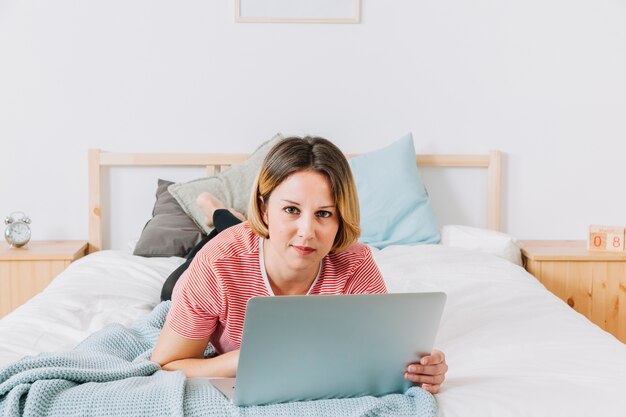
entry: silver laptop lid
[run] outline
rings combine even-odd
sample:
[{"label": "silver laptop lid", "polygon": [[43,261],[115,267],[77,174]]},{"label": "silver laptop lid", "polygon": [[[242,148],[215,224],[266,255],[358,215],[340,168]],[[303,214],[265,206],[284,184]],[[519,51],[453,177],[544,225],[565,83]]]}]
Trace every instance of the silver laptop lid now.
[{"label": "silver laptop lid", "polygon": [[407,363],[418,360],[420,356],[431,352],[438,328],[446,297],[443,292],[367,295],[253,297],[248,301],[246,313],[233,402],[237,405],[253,405],[330,398],[341,398],[368,395],[379,396],[406,390],[410,384],[402,377]]}]

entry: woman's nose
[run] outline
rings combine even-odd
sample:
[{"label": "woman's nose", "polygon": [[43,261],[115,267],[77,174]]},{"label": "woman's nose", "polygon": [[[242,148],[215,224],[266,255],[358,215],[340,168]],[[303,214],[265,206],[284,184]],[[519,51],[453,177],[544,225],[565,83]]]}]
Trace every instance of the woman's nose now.
[{"label": "woman's nose", "polygon": [[312,237],[314,234],[315,228],[315,224],[314,219],[310,216],[301,216],[298,223],[298,235],[305,239]]}]

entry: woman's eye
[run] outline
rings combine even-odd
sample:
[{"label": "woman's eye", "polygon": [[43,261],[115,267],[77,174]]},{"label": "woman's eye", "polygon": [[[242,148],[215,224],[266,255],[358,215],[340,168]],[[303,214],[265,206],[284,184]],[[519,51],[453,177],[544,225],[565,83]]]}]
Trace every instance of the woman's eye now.
[{"label": "woman's eye", "polygon": [[289,214],[296,214],[298,213],[298,209],[295,207],[288,207],[284,208],[284,211]]},{"label": "woman's eye", "polygon": [[325,218],[331,217],[332,215],[332,213],[328,211],[322,210],[317,213],[318,217]]}]

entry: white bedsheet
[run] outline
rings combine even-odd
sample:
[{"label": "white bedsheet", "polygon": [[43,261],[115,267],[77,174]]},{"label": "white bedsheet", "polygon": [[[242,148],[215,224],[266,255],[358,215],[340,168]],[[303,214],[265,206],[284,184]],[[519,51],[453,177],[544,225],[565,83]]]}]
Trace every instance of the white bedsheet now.
[{"label": "white bedsheet", "polygon": [[376,253],[375,257],[391,292],[424,291],[440,290],[447,293],[448,298],[436,344],[447,356],[449,371],[441,392],[437,397],[440,407],[440,415],[469,417],[546,416],[626,416],[626,346],[576,312],[547,290],[522,268],[495,256],[475,251],[439,246],[391,247]]},{"label": "white bedsheet", "polygon": [[152,310],[160,300],[160,291],[165,279],[184,259],[175,257],[167,258],[143,258],[120,251],[101,251],[89,255],[74,262],[42,292],[0,320],[0,366],[14,361],[25,355],[31,355],[46,351],[54,351],[70,349],[87,336],[109,323],[116,322],[128,325]]},{"label": "white bedsheet", "polygon": [[[546,290],[520,267],[495,256],[471,250],[434,245],[410,247],[392,247],[373,253],[391,292],[445,291],[448,297],[436,346],[445,352],[450,367],[446,381],[438,398],[441,416],[485,417],[528,416],[626,416],[626,346],[588,321]],[[182,262],[181,258],[142,258],[115,251],[102,251],[76,261],[41,294],[0,321],[0,366],[28,354],[70,348],[88,335],[110,322],[130,323],[148,312],[158,303],[161,285],[170,272]]]}]

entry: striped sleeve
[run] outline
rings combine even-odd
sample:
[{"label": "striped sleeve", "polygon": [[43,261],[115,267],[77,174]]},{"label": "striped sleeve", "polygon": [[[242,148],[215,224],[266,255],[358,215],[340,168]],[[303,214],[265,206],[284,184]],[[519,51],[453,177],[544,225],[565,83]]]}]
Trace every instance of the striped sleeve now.
[{"label": "striped sleeve", "polygon": [[352,274],[346,287],[345,294],[382,294],[387,293],[385,282],[373,258],[370,248],[363,244],[363,249],[360,254],[361,258],[357,264],[355,269]]},{"label": "striped sleeve", "polygon": [[190,339],[208,339],[216,329],[224,301],[224,292],[220,283],[213,271],[206,255],[199,253],[194,259],[187,272],[173,293],[172,305],[167,320],[168,326],[179,336]]}]

